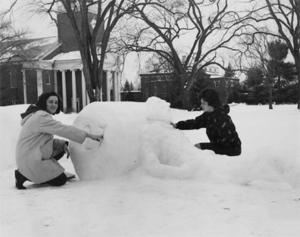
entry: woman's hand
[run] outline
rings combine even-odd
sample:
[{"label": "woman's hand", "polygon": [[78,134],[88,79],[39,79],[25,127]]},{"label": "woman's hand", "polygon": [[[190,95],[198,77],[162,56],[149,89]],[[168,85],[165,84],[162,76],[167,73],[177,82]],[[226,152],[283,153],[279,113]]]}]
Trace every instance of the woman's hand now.
[{"label": "woman's hand", "polygon": [[87,133],[87,137],[91,138],[92,140],[99,141],[99,142],[103,140],[104,138],[103,134],[99,135]]},{"label": "woman's hand", "polygon": [[64,151],[66,155],[67,153],[67,158],[69,158],[70,154],[69,145],[68,147],[68,143],[67,141],[64,145]]}]

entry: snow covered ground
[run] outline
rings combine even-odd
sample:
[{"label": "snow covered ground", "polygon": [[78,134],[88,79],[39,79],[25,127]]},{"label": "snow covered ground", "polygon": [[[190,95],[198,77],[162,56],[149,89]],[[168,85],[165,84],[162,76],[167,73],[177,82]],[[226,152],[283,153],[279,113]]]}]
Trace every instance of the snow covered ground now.
[{"label": "snow covered ground", "polygon": [[[300,236],[300,114],[295,105],[282,105],[274,106],[274,110],[268,110],[267,106],[231,105],[231,115],[242,141],[242,155],[238,157],[231,157],[216,155],[209,151],[193,150],[192,144],[202,140],[207,140],[204,130],[181,131],[164,128],[160,132],[159,127],[148,127],[143,131],[147,134],[152,134],[153,140],[161,139],[159,144],[145,144],[154,155],[168,156],[173,153],[190,166],[192,156],[198,154],[199,161],[191,176],[182,175],[189,169],[180,170],[167,176],[157,175],[151,168],[151,162],[137,163],[132,169],[101,178],[72,181],[59,188],[27,184],[28,190],[15,190],[13,172],[15,167],[14,156],[14,148],[20,128],[20,113],[26,109],[26,105],[0,107],[0,130],[2,135],[0,139],[1,154],[0,163],[0,236],[20,236],[25,237],[46,236],[124,236],[133,237],[148,236],[247,237],[296,237]],[[123,132],[128,130],[123,124],[135,117],[141,118],[141,111],[135,108],[139,103],[125,103],[117,111],[124,115],[118,119],[123,125],[107,133],[102,147],[109,147],[111,139],[122,145],[120,138],[130,141],[137,133],[123,137]],[[197,116],[201,112],[190,112],[179,110],[171,110],[171,118],[172,122]],[[67,124],[72,124],[79,116],[75,114],[61,114],[54,117]],[[123,154],[129,154],[126,147],[120,150],[114,149],[112,159],[120,156],[120,163],[131,160]],[[75,172],[71,159],[64,159],[60,162],[68,171]],[[168,145],[177,147],[169,150]],[[133,111],[126,117],[126,111]],[[89,157],[81,157],[89,162]],[[180,146],[179,141],[183,141],[184,145]],[[185,143],[184,136],[190,144]],[[74,155],[73,162],[77,162]],[[170,162],[171,166],[177,162]],[[150,138],[146,136],[148,143]]]}]

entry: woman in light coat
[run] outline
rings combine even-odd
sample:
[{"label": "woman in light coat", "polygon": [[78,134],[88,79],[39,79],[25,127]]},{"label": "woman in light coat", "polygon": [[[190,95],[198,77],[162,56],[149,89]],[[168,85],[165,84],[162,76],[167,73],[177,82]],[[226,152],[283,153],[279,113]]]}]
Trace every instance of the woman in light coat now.
[{"label": "woman in light coat", "polygon": [[64,168],[57,162],[66,152],[69,156],[68,143],[66,140],[59,139],[55,139],[53,135],[57,135],[82,144],[87,137],[99,141],[103,139],[103,135],[97,135],[88,133],[73,126],[65,125],[60,122],[53,119],[52,115],[59,113],[61,109],[61,103],[58,95],[54,92],[49,92],[43,94],[40,96],[36,105],[30,105],[25,113],[21,114],[22,120],[21,124],[22,128],[18,140],[16,148],[16,158],[17,170],[15,170],[16,188],[21,189],[25,189],[23,183],[27,180],[37,184],[46,183],[55,186],[60,186],[65,184],[68,178],[64,171]]}]

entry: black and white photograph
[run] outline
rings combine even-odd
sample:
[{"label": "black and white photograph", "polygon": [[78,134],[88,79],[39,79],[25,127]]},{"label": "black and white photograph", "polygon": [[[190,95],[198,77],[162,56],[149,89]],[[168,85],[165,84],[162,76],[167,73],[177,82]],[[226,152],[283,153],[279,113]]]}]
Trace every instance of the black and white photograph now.
[{"label": "black and white photograph", "polygon": [[1,0],[0,9],[0,237],[100,237],[300,237],[300,0]]}]

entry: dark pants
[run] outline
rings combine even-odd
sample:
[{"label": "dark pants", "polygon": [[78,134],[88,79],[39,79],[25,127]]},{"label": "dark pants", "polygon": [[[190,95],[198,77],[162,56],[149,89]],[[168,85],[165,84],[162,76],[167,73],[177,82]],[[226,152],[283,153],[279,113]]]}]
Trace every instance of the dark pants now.
[{"label": "dark pants", "polygon": [[[63,157],[65,153],[64,148],[64,143],[58,142],[54,142],[53,144],[53,148],[52,159],[58,160],[57,161]],[[52,186],[60,186],[64,185],[67,181],[68,179],[64,172],[58,176],[44,183]],[[15,171],[16,185],[18,189],[25,189],[25,186],[24,188],[23,184],[26,180],[31,181],[23,175],[17,170]]]},{"label": "dark pants", "polygon": [[201,149],[202,150],[211,150],[215,152],[217,154],[232,156],[237,156],[241,154],[241,148],[239,147],[223,147],[219,145],[212,143],[199,143],[195,145],[196,147]]},{"label": "dark pants", "polygon": [[[67,177],[63,172],[62,174],[53,179],[46,182],[44,183],[47,184],[48,184],[52,186],[60,186],[64,185],[67,181]],[[59,160],[60,159],[64,156],[65,152],[60,152],[62,153],[57,154],[54,156],[52,157],[56,160]]]},{"label": "dark pants", "polygon": [[54,156],[53,157],[54,159],[58,161],[60,159],[64,156],[65,152],[60,152],[62,153],[57,154]]},{"label": "dark pants", "polygon": [[60,186],[64,185],[67,181],[67,177],[64,172],[63,174],[62,172],[62,174],[53,179],[49,181],[45,182],[45,184],[48,184],[52,186]]},{"label": "dark pants", "polygon": [[[51,180],[44,183],[52,186],[60,186],[64,185],[67,181],[67,175],[66,177],[65,173],[63,173],[61,174],[55,178]],[[25,187],[23,185],[24,182],[28,180],[29,182],[30,180],[28,179],[17,170],[15,170],[16,186],[19,189],[25,189]]]}]

